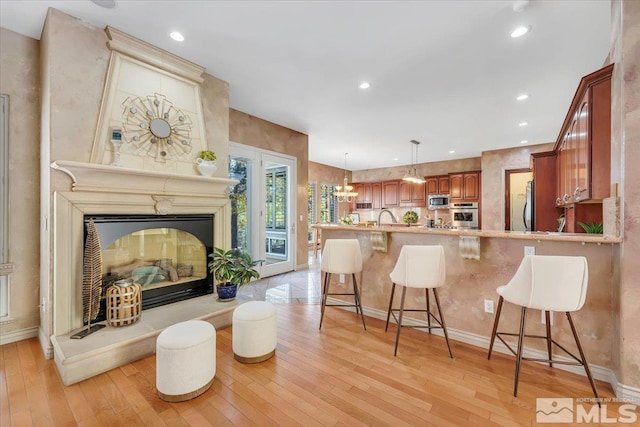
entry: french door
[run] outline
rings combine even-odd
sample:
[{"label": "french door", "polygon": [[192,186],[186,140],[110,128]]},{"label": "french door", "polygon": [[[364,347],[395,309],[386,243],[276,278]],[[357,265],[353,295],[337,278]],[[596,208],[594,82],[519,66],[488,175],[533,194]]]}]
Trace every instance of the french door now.
[{"label": "french door", "polygon": [[256,148],[230,142],[229,177],[241,181],[230,192],[232,204],[232,246],[246,249],[254,259],[264,260],[259,270],[262,278],[294,270],[296,247],[295,219],[296,211],[296,158]]}]

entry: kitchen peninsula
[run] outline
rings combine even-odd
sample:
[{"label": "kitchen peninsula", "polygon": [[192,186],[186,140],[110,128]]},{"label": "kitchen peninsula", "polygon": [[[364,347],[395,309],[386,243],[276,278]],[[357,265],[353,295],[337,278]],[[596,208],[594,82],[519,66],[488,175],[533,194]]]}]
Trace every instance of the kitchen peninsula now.
[{"label": "kitchen peninsula", "polygon": [[[391,290],[390,275],[403,245],[442,245],[445,251],[446,267],[446,284],[438,291],[450,338],[487,348],[495,314],[484,312],[484,300],[498,301],[496,288],[507,283],[515,273],[523,257],[525,247],[533,247],[537,255],[577,255],[586,257],[589,269],[589,286],[585,306],[573,315],[590,363],[595,366],[593,375],[608,382],[608,371],[613,367],[612,356],[613,344],[611,331],[614,325],[613,293],[619,256],[619,238],[582,234],[508,232],[496,230],[463,230],[431,229],[418,226],[388,226],[374,227],[327,225],[314,225],[322,231],[322,239],[343,238],[356,238],[360,243],[364,265],[360,284],[365,315],[385,319]],[[551,332],[561,344],[573,348],[570,329],[565,317],[560,313],[555,313]],[[424,308],[424,290],[408,289],[405,309]],[[509,304],[504,304],[501,325],[519,325],[519,308]],[[544,334],[544,327],[537,311],[531,310],[527,319],[527,333]],[[464,256],[465,248],[461,241],[471,238],[479,243],[479,260]],[[412,313],[404,314],[420,323],[427,319]],[[526,342],[525,348],[547,351],[534,345],[543,343]],[[350,286],[348,279],[346,285],[332,282],[331,286]]]}]

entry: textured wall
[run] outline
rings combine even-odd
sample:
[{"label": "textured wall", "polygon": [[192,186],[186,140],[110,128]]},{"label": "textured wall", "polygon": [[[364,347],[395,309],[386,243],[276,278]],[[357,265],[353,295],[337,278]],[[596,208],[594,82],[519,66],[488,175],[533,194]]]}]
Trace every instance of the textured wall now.
[{"label": "textured wall", "polygon": [[229,110],[229,140],[234,142],[296,157],[297,161],[297,211],[296,262],[298,267],[306,266],[308,255],[307,251],[308,247],[307,235],[308,231],[307,187],[309,175],[308,170],[308,136],[301,133],[232,109]]},{"label": "textured wall", "polygon": [[612,85],[612,174],[613,182],[620,182],[621,218],[623,222],[620,271],[620,287],[614,291],[620,308],[613,313],[619,317],[618,347],[620,357],[616,372],[619,381],[626,385],[640,388],[640,333],[637,328],[640,323],[640,288],[638,284],[640,276],[640,264],[637,260],[637,255],[640,250],[640,188],[637,184],[640,179],[640,112],[640,2],[627,0],[620,2],[612,2],[612,33],[611,58],[615,65]]},{"label": "textured wall", "polygon": [[[422,163],[415,165],[416,169],[416,173],[420,176],[424,176],[445,175],[449,173],[478,170],[481,168],[481,162],[479,157],[436,162]],[[408,165],[394,167],[353,171],[353,178],[355,182],[371,182],[376,181],[399,180],[408,172],[409,167]]]},{"label": "textured wall", "polygon": [[8,163],[9,207],[8,230],[9,247],[7,263],[13,264],[13,272],[10,276],[10,299],[9,314],[11,321],[0,324],[0,336],[24,329],[37,327],[39,322],[39,172],[39,132],[40,110],[39,87],[39,46],[37,41],[2,28],[0,28],[0,92],[9,96],[9,118]]}]

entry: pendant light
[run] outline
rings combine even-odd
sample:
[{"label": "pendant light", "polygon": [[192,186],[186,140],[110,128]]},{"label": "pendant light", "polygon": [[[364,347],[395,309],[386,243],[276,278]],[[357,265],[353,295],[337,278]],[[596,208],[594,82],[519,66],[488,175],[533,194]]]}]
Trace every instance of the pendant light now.
[{"label": "pendant light", "polygon": [[336,191],[332,194],[337,198],[338,202],[347,202],[349,203],[353,201],[358,194],[357,192],[353,192],[353,186],[348,184],[346,164],[346,158],[348,153],[345,153],[345,163],[343,185],[341,186],[336,186]]},{"label": "pendant light", "polygon": [[426,183],[425,179],[417,174],[417,169],[414,162],[413,153],[415,147],[415,151],[416,163],[418,159],[418,147],[421,142],[414,140],[409,141],[413,144],[412,149],[412,153],[411,166],[408,172],[403,176],[402,180],[414,183]]}]

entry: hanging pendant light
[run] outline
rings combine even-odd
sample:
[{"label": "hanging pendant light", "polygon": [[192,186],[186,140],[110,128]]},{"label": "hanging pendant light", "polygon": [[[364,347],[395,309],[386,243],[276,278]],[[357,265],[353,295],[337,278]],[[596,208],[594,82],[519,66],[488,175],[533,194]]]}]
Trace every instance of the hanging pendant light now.
[{"label": "hanging pendant light", "polygon": [[418,147],[421,142],[414,140],[409,141],[413,144],[412,151],[411,167],[410,167],[408,172],[403,176],[402,180],[414,183],[424,183],[427,181],[417,174],[417,169],[415,165],[413,156],[414,148],[415,146],[415,151],[416,163],[418,159]]},{"label": "hanging pendant light", "polygon": [[336,186],[336,191],[332,194],[337,198],[338,202],[346,202],[350,203],[357,197],[358,193],[352,191],[354,187],[348,184],[346,164],[346,158],[348,153],[345,153],[345,163],[343,185],[341,186]]}]

